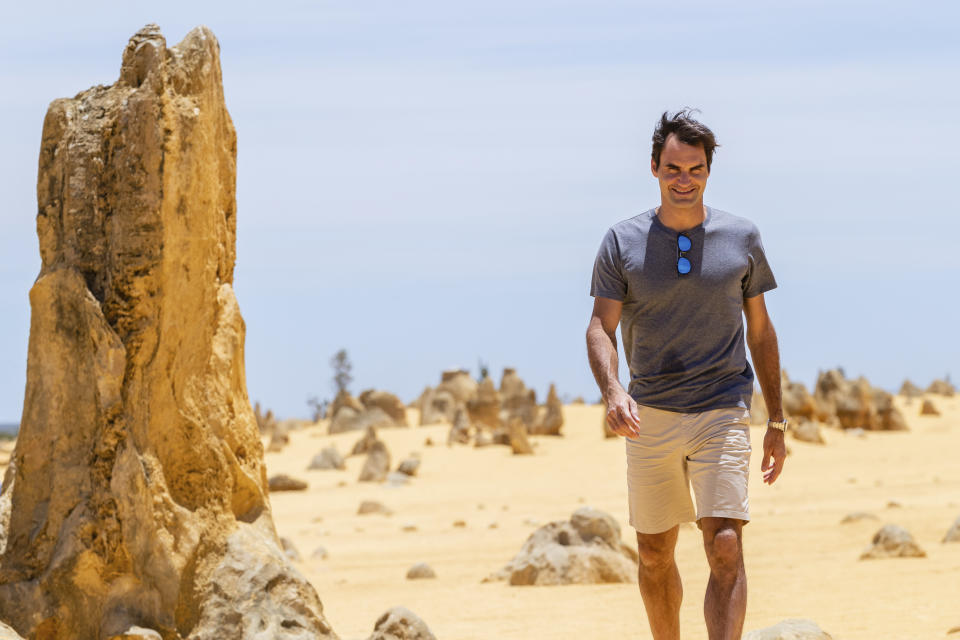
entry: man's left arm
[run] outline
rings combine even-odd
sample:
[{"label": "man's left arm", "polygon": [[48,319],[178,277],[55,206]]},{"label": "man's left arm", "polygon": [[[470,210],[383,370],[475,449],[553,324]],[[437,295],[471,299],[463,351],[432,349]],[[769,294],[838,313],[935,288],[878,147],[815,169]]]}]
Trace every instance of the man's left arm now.
[{"label": "man's left arm", "polygon": [[[777,338],[776,333],[766,308],[763,293],[756,296],[744,299],[744,312],[747,324],[747,341],[770,420],[780,421],[784,419],[782,407],[780,362]],[[761,467],[764,483],[771,484],[778,478],[783,468],[786,451],[784,432],[778,429],[767,427],[763,443],[763,457]]]}]

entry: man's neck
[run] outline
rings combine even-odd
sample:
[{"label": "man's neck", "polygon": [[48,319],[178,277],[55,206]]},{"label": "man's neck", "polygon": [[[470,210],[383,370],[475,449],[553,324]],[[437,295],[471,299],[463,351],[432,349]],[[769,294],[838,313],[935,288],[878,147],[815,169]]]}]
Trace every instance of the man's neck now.
[{"label": "man's neck", "polygon": [[703,223],[706,217],[706,209],[701,200],[698,206],[679,208],[672,208],[666,205],[661,204],[657,209],[656,214],[661,223],[665,226],[673,230],[680,232],[693,228]]}]

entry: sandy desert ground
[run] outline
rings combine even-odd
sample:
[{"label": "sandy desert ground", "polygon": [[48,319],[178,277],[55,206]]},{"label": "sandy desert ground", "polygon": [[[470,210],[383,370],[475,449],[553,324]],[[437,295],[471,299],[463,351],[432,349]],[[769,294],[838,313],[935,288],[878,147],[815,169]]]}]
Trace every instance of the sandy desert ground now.
[{"label": "sandy desert ground", "polygon": [[[285,472],[310,482],[307,492],[274,493],[271,497],[279,534],[292,540],[304,558],[300,567],[320,593],[329,620],[345,640],[367,638],[379,613],[402,604],[421,616],[441,640],[650,638],[637,585],[512,587],[502,582],[480,582],[508,562],[537,524],[567,517],[585,503],[616,516],[628,541],[634,535],[627,522],[623,440],[602,438],[600,406],[566,405],[564,437],[535,437],[535,456],[513,456],[508,447],[446,447],[447,426],[380,430],[396,462],[414,451],[423,455],[419,474],[406,487],[357,483],[363,457],[348,457],[346,471],[306,471],[310,458],[332,442],[346,455],[360,434],[324,435],[324,424],[293,433],[291,444],[281,453],[267,453],[268,474]],[[811,618],[840,640],[960,637],[946,633],[960,624],[960,544],[940,542],[960,511],[960,398],[933,397],[941,417],[919,416],[920,401],[896,398],[907,419],[911,432],[869,432],[861,436],[825,429],[826,446],[787,440],[792,451],[781,479],[771,488],[760,483],[759,453],[764,428],[753,428],[752,523],[744,530],[749,596],[746,631],[793,617]],[[706,638],[702,617],[702,596],[708,574],[699,531],[692,525],[682,528],[677,555],[686,591],[681,613],[683,638]],[[907,527],[928,557],[858,560],[874,534],[886,522]],[[409,581],[405,577],[408,567],[423,560],[435,568],[437,579]],[[359,503],[368,499],[382,501],[395,515],[356,515]],[[842,517],[857,510],[872,513],[878,518],[841,525]],[[310,557],[319,546],[329,552],[326,560]],[[427,437],[440,444],[425,447]],[[452,526],[462,518],[467,527]]]},{"label": "sandy desert ground", "polygon": [[[603,509],[618,519],[628,540],[634,535],[627,522],[623,440],[602,438],[600,406],[566,405],[564,437],[534,437],[534,456],[513,456],[508,447],[446,447],[446,425],[380,430],[396,463],[414,451],[423,456],[419,474],[405,487],[356,482],[363,457],[349,457],[346,471],[307,471],[309,460],[331,442],[345,455],[359,436],[358,432],[328,436],[325,423],[291,433],[291,444],[281,453],[266,453],[269,474],[285,473],[308,481],[308,491],[273,493],[271,498],[279,534],[292,540],[304,559],[298,565],[319,591],[329,620],[344,640],[367,639],[380,612],[401,604],[420,614],[440,640],[650,638],[637,585],[512,587],[502,582],[482,583],[482,579],[506,564],[537,525],[566,517],[583,504]],[[947,631],[960,625],[960,543],[945,544],[940,541],[960,512],[960,398],[933,397],[942,416],[919,416],[919,402],[896,398],[907,418],[911,432],[868,432],[862,436],[826,429],[826,446],[787,440],[792,451],[782,477],[772,488],[760,483],[758,452],[764,428],[754,427],[751,490],[753,520],[744,533],[749,595],[746,631],[793,617],[812,618],[839,640],[957,638]],[[691,525],[682,528],[677,555],[686,591],[681,613],[683,638],[705,638],[701,607],[707,572],[698,529]],[[904,525],[927,554],[926,558],[858,560],[874,533],[885,523]],[[407,581],[406,570],[416,562],[428,562],[437,573],[437,579]],[[368,499],[382,501],[394,515],[356,515],[359,503]],[[842,517],[857,510],[872,513],[878,518],[841,525]],[[0,443],[0,466],[5,463],[13,443]],[[328,551],[326,559],[312,556],[320,546]]]}]

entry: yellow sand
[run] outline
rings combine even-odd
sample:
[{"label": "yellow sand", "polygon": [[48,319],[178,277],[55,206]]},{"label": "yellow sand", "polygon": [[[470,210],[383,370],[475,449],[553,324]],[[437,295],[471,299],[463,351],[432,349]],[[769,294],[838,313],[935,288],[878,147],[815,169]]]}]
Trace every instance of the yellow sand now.
[{"label": "yellow sand", "polygon": [[[287,473],[310,482],[307,492],[271,494],[279,534],[292,540],[304,558],[298,566],[319,591],[329,621],[344,640],[367,639],[380,612],[404,604],[422,617],[440,639],[594,639],[651,637],[636,584],[547,587],[512,587],[502,582],[482,584],[481,580],[506,564],[537,525],[566,517],[586,503],[616,516],[627,540],[634,535],[627,522],[622,440],[601,437],[601,406],[565,406],[564,438],[534,437],[535,456],[512,456],[508,447],[446,447],[446,425],[381,431],[396,464],[414,450],[423,454],[419,476],[401,487],[356,482],[363,457],[347,458],[347,471],[306,471],[311,456],[333,442],[344,456],[361,434],[324,435],[325,424],[292,433],[291,444],[281,453],[267,453],[268,474]],[[942,544],[943,535],[960,513],[960,396],[953,398],[932,397],[943,416],[919,417],[920,402],[896,399],[912,430],[899,433],[867,433],[861,437],[826,428],[826,446],[787,440],[792,451],[781,479],[772,488],[761,484],[759,471],[762,428],[754,428],[751,491],[753,520],[744,532],[749,599],[745,630],[757,629],[791,617],[812,618],[838,639],[947,638],[947,630],[960,625],[960,543]],[[681,615],[683,638],[705,638],[701,601],[708,573],[698,529],[690,525],[682,527],[676,555],[686,590]],[[924,559],[858,560],[875,531],[887,522],[905,526],[928,555]],[[392,516],[355,514],[361,500],[379,500],[395,512]],[[406,569],[423,560],[437,572],[437,579],[408,581]],[[840,524],[841,518],[856,510],[875,514],[879,519]],[[327,560],[310,557],[321,545],[329,553]]]},{"label": "yellow sand", "polygon": [[[347,458],[347,471],[305,471],[311,457],[332,442],[345,456],[360,434],[322,435],[322,426],[293,433],[291,446],[280,454],[267,454],[268,473],[285,472],[309,481],[308,492],[271,495],[278,531],[293,541],[305,560],[300,567],[319,591],[329,620],[344,640],[367,638],[378,615],[390,607],[404,604],[422,617],[440,639],[582,639],[651,637],[636,584],[514,588],[502,582],[482,584],[481,580],[507,563],[537,524],[568,517],[579,506],[589,504],[615,515],[627,540],[634,536],[627,522],[623,441],[601,437],[601,406],[568,405],[563,438],[536,437],[534,456],[512,456],[508,447],[446,447],[447,426],[381,430],[396,463],[414,450],[423,454],[419,476],[403,487],[357,483],[362,457]],[[787,440],[792,451],[781,479],[771,488],[760,483],[759,464],[763,428],[754,428],[751,491],[753,522],[744,530],[749,599],[745,630],[760,628],[790,617],[811,618],[839,639],[941,638],[960,623],[960,544],[941,544],[947,529],[960,514],[960,398],[933,397],[943,416],[919,416],[920,402],[896,399],[912,431],[855,435],[825,428],[826,446]],[[676,555],[686,590],[681,615],[683,638],[705,638],[701,603],[708,574],[699,531],[690,524],[682,528]],[[859,561],[874,534],[886,522],[907,527],[928,557]],[[438,573],[435,580],[406,580],[406,569],[423,560]],[[393,516],[355,514],[364,499],[377,499],[395,512]],[[840,525],[841,518],[854,511],[868,511],[879,518]],[[326,560],[310,558],[319,545],[330,553]],[[454,528],[455,520],[465,520],[466,528]]]}]

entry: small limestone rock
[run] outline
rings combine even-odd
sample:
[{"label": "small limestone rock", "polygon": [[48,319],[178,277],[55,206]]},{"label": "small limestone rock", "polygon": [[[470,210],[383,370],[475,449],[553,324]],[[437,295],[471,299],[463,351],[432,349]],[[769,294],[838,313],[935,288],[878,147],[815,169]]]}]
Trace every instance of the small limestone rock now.
[{"label": "small limestone rock", "polygon": [[389,472],[386,478],[386,484],[390,487],[399,487],[409,485],[411,482],[412,476],[397,471]]},{"label": "small limestone rock", "polygon": [[436,636],[431,631],[424,621],[406,607],[394,607],[386,612],[376,621],[373,633],[367,640],[436,640]]},{"label": "small limestone rock", "polygon": [[479,448],[485,447],[494,444],[494,441],[492,435],[486,431],[478,430],[475,435],[474,440],[474,447]]},{"label": "small limestone rock", "polygon": [[393,512],[379,501],[371,500],[363,500],[359,506],[357,513],[358,515],[375,514],[379,514],[388,516],[393,514]]},{"label": "small limestone rock", "polygon": [[345,462],[342,456],[340,455],[335,446],[330,446],[325,448],[313,458],[308,467],[308,470],[345,470]]},{"label": "small limestone rock", "polygon": [[920,412],[920,416],[921,415],[939,416],[941,414],[934,404],[931,399],[924,399],[922,405]]},{"label": "small limestone rock", "polygon": [[926,553],[917,545],[908,531],[898,525],[888,524],[877,531],[872,540],[872,546],[861,554],[860,559],[867,559],[897,557],[926,557]]},{"label": "small limestone rock", "polygon": [[386,480],[390,467],[390,455],[384,443],[377,439],[370,447],[367,453],[367,457],[359,477],[359,481],[364,482],[382,482]]},{"label": "small limestone rock", "polygon": [[311,554],[311,560],[325,560],[330,556],[326,548],[322,546],[317,547]]},{"label": "small limestone rock", "polygon": [[843,517],[840,523],[845,524],[867,520],[876,520],[880,519],[876,515],[866,512],[852,512]]},{"label": "small limestone rock", "polygon": [[421,463],[421,458],[417,455],[410,455],[412,456],[402,461],[397,468],[397,472],[410,476],[416,476]]},{"label": "small limestone rock", "polygon": [[790,432],[793,438],[800,441],[818,444],[825,444],[819,425],[815,422],[807,420],[801,420],[794,424],[790,424]]},{"label": "small limestone rock", "polygon": [[960,517],[958,517],[947,532],[942,542],[944,543],[955,542],[960,542]]},{"label": "small limestone rock", "polygon": [[285,474],[279,474],[269,478],[268,485],[270,492],[293,491],[302,491],[308,489],[308,484],[301,480],[293,478]]},{"label": "small limestone rock", "polygon": [[902,504],[901,503],[897,501],[892,500],[887,502],[886,507],[886,508],[891,509],[897,509],[902,508]]},{"label": "small limestone rock", "polygon": [[452,526],[456,528],[464,528],[467,526],[465,521],[461,519],[454,521]]},{"label": "small limestone rock", "polygon": [[751,631],[744,636],[744,640],[832,640],[833,638],[830,634],[822,630],[814,621],[807,619],[787,619],[773,626]]},{"label": "small limestone rock", "polygon": [[419,530],[416,524],[408,522],[402,525],[401,530],[405,532],[415,532]]},{"label": "small limestone rock", "polygon": [[419,562],[412,566],[407,572],[406,577],[408,580],[421,579],[429,579],[436,578],[436,573],[426,562]]}]

